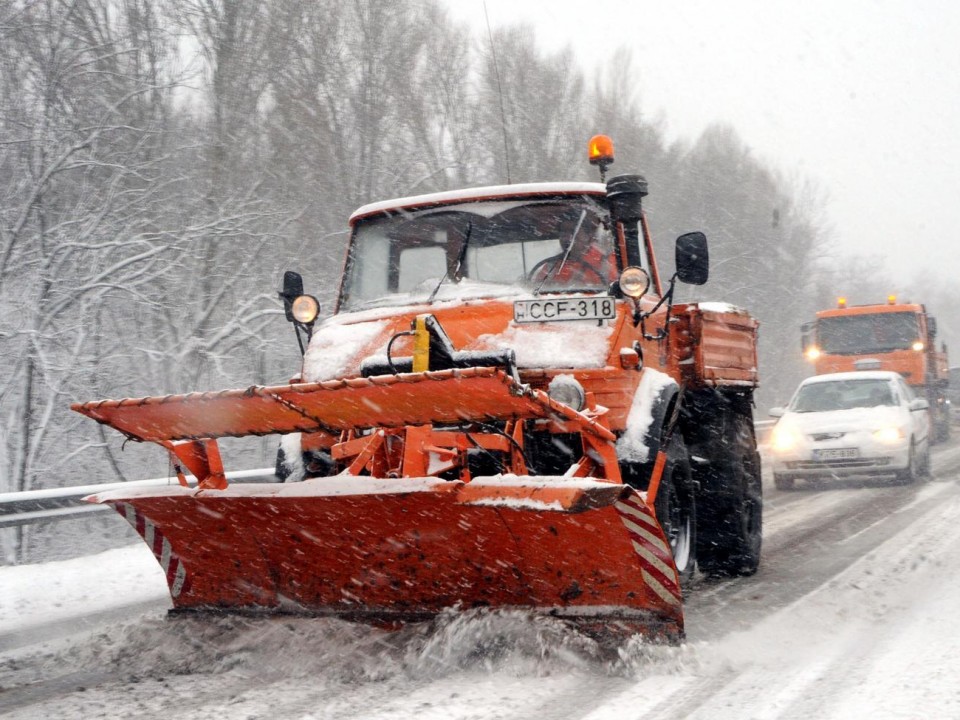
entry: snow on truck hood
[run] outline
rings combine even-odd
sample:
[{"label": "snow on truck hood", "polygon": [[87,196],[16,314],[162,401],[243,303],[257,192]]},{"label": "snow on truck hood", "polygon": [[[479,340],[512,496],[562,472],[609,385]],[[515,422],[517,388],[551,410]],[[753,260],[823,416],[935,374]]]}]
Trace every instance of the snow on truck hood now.
[{"label": "snow on truck hood", "polygon": [[[445,319],[449,312],[455,312],[462,306],[446,303],[441,307],[393,308],[342,314],[330,318],[317,328],[304,357],[304,382],[316,382],[358,375],[360,364],[367,357],[386,358],[386,345],[404,319],[423,312],[435,312],[440,323],[449,333],[454,319]],[[481,333],[472,341],[456,349],[474,351],[485,350],[514,349],[519,368],[566,368],[576,369],[605,367],[617,321],[599,323],[593,320],[546,323],[516,323],[505,314],[501,332]]]}]

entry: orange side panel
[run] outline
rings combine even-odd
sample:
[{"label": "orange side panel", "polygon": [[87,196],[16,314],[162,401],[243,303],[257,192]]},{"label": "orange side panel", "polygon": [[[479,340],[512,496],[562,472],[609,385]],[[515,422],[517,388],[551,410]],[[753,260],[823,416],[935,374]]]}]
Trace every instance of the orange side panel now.
[{"label": "orange side panel", "polygon": [[518,386],[500,370],[493,368],[466,369],[362,378],[272,387],[253,386],[247,389],[118,400],[105,400],[71,405],[73,409],[139,440],[152,441],[178,440],[317,431],[337,432],[348,429],[547,417],[552,411],[545,395],[538,393],[519,394]]},{"label": "orange side panel", "polygon": [[687,382],[694,385],[755,387],[758,383],[757,333],[758,321],[743,312],[708,310],[690,304],[677,312],[688,323],[687,334],[677,331],[677,336],[684,338],[676,347],[681,372]]}]

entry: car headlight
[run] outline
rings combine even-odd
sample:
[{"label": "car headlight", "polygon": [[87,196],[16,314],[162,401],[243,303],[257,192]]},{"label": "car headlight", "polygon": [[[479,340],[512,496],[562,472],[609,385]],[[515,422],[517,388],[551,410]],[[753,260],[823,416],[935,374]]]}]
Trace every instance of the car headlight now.
[{"label": "car headlight", "polygon": [[890,426],[891,427],[884,427],[874,431],[872,436],[878,441],[884,443],[893,443],[901,441],[905,438],[905,434],[902,429],[902,428]]},{"label": "car headlight", "polygon": [[797,446],[800,437],[798,432],[790,426],[774,426],[771,436],[770,446],[774,452],[784,452],[792,449]]}]

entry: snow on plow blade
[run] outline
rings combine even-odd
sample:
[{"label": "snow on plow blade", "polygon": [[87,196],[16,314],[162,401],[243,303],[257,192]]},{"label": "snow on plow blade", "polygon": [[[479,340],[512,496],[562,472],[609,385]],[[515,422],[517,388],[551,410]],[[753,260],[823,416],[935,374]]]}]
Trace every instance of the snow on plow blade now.
[{"label": "snow on plow blade", "polygon": [[631,487],[588,479],[507,476],[479,477],[468,483],[427,478],[385,479],[338,476],[292,484],[250,485],[201,492],[177,486],[105,493],[88,500],[112,504],[140,533],[164,568],[175,608],[303,613],[389,624],[427,619],[445,608],[527,609],[567,619],[589,634],[616,637],[638,632],[675,641],[683,636],[683,622],[680,591],[669,547],[651,511]]},{"label": "snow on plow blade", "polygon": [[500,369],[485,367],[350,379],[272,387],[253,386],[247,389],[118,400],[105,400],[71,405],[73,409],[136,439],[155,442],[324,430],[333,432],[361,428],[403,426],[544,417],[552,413],[571,414],[570,408],[549,401],[543,393],[528,392]]}]

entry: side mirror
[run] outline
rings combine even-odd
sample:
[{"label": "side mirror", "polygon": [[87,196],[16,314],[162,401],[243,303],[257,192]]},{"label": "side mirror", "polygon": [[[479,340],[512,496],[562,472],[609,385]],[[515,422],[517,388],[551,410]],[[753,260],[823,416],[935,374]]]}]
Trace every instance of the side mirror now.
[{"label": "side mirror", "polygon": [[707,282],[709,275],[709,256],[706,236],[702,232],[696,231],[679,236],[676,241],[675,262],[677,277],[681,282],[694,285],[702,285]]},{"label": "side mirror", "polygon": [[937,323],[936,318],[932,316],[928,316],[927,319],[928,332],[931,340],[936,337],[937,333]]},{"label": "side mirror", "polygon": [[295,320],[293,313],[293,301],[298,297],[303,295],[303,280],[301,275],[294,271],[285,271],[283,279],[283,288],[278,294],[284,302],[284,308],[287,321],[294,322]]},{"label": "side mirror", "polygon": [[929,409],[929,405],[928,401],[924,398],[916,398],[910,402],[909,407],[911,411],[925,411]]},{"label": "side mirror", "polygon": [[768,409],[768,415],[772,417],[779,418],[783,416],[786,412],[786,408],[779,406]]}]

